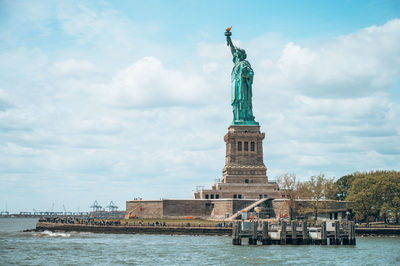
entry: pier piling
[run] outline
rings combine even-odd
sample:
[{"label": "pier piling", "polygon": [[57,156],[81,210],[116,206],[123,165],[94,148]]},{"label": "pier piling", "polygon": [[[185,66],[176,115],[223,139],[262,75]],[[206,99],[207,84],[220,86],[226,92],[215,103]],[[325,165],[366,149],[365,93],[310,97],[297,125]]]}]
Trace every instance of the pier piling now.
[{"label": "pier piling", "polygon": [[271,240],[268,234],[268,230],[269,228],[268,229],[269,223],[266,221],[265,220],[262,224],[262,245],[267,245],[271,244]]},{"label": "pier piling", "polygon": [[296,221],[292,221],[291,234],[291,244],[297,244],[297,223]]},{"label": "pier piling", "polygon": [[354,226],[354,222],[350,221],[347,224],[347,233],[345,237],[343,239],[343,245],[355,245],[355,238],[354,234],[355,234]]},{"label": "pier piling", "polygon": [[232,244],[235,245],[241,245],[240,228],[240,222],[234,222],[232,230]]},{"label": "pier piling", "polygon": [[253,245],[257,245],[257,235],[258,223],[257,221],[253,221],[252,224],[252,235],[251,237],[252,241],[250,244],[250,237],[249,240],[249,244]]},{"label": "pier piling", "polygon": [[334,243],[332,244],[336,245],[340,245],[341,240],[340,237],[340,226],[339,221],[335,221],[334,225],[335,223],[334,239]]},{"label": "pier piling", "polygon": [[327,233],[326,222],[325,220],[322,224],[321,239],[321,245],[327,245]]},{"label": "pier piling", "polygon": [[309,239],[307,226],[307,222],[305,221],[303,221],[302,226],[302,244],[309,244]]},{"label": "pier piling", "polygon": [[283,221],[282,223],[281,232],[280,239],[280,243],[281,245],[285,245],[286,243],[287,236],[286,235],[286,225],[287,227],[286,221]]}]

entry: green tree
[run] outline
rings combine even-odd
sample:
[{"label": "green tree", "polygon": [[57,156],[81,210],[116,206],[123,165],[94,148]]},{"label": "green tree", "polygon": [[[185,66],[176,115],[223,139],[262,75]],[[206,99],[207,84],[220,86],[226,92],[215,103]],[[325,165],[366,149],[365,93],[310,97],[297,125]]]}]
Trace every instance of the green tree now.
[{"label": "green tree", "polygon": [[379,197],[376,191],[376,180],[373,176],[357,175],[352,184],[352,185],[348,191],[348,195],[346,198],[346,200],[352,201],[355,212],[364,220],[367,220],[368,216],[373,216],[375,217],[379,215],[379,206],[380,208]]},{"label": "green tree", "polygon": [[352,201],[355,213],[363,220],[366,221],[368,217],[372,216],[376,218],[382,216],[386,223],[389,217],[395,218],[397,223],[399,222],[400,208],[400,172],[392,171],[374,171],[372,172],[364,172],[360,173],[358,172],[351,175],[353,176],[350,187],[347,191],[346,200]]},{"label": "green tree", "polygon": [[399,222],[400,204],[400,174],[392,171],[393,172],[388,172],[380,173],[377,177],[377,184],[376,189],[377,197],[379,197],[380,210],[380,214],[384,217],[386,223],[388,217],[395,218],[397,224]]},{"label": "green tree", "polygon": [[330,199],[335,199],[337,192],[337,187],[335,183],[333,178],[326,178],[324,174],[321,174],[317,176],[311,176],[310,180],[303,182],[299,182],[297,186],[297,190],[299,198],[306,199],[310,199],[314,214],[314,219],[317,220],[318,214],[320,209],[324,207],[324,203],[323,200]]},{"label": "green tree", "polygon": [[345,200],[348,194],[348,190],[349,190],[354,179],[354,174],[349,174],[351,175],[346,175],[338,179],[335,184],[336,184],[337,188],[337,194],[336,199],[339,200]]}]

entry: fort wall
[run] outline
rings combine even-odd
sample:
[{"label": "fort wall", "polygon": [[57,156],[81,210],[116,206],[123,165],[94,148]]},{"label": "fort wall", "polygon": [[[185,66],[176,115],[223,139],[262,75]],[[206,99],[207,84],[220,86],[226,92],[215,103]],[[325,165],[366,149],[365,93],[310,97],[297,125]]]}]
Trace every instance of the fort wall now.
[{"label": "fort wall", "polygon": [[149,200],[145,201],[141,200],[134,200],[130,201],[126,201],[126,214],[125,218],[128,219],[130,214],[131,214],[137,217],[143,218],[147,218],[162,217],[163,215],[163,201],[161,200]]},{"label": "fort wall", "polygon": [[222,219],[226,217],[226,215],[231,215],[251,204],[257,200],[231,199],[201,200],[192,199],[190,200],[180,200],[167,199],[163,200],[152,201],[142,200],[126,201],[126,218],[129,218],[129,214],[134,214],[135,217],[140,218],[184,218],[187,216],[191,216],[195,218],[218,219]]},{"label": "fort wall", "polygon": [[195,200],[163,200],[163,217],[183,217],[188,216],[199,217],[210,217],[212,210],[210,201],[204,200],[197,201]]}]

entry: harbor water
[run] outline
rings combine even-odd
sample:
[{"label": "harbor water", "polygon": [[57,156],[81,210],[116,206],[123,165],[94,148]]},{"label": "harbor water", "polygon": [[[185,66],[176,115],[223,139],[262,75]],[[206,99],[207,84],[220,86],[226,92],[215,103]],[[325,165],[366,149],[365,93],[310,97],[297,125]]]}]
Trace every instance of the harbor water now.
[{"label": "harbor water", "polygon": [[0,218],[0,265],[81,265],[85,264],[94,265],[268,265],[290,265],[295,264],[304,265],[308,264],[319,265],[400,265],[400,237],[357,237],[357,246],[274,246],[249,246],[245,244],[241,246],[233,246],[231,237],[225,236],[179,236],[157,235],[107,234],[82,233],[37,232],[22,232],[22,230],[34,228],[37,219],[23,218]]}]

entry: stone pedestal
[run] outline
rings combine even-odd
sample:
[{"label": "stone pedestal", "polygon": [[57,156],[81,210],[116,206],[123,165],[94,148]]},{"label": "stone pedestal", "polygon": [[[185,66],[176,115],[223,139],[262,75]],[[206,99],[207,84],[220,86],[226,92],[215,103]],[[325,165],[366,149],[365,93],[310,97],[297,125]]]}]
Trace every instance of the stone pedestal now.
[{"label": "stone pedestal", "polygon": [[268,179],[266,173],[267,169],[263,162],[263,139],[265,138],[265,134],[260,131],[260,126],[256,125],[249,126],[247,125],[234,125],[229,127],[228,132],[224,137],[226,144],[226,156],[225,165],[222,172],[223,172],[222,183],[249,183],[268,184]]},{"label": "stone pedestal", "polygon": [[228,129],[228,131],[224,138],[226,145],[226,156],[225,165],[222,171],[222,176],[221,181],[215,184],[209,189],[202,189],[194,193],[195,199],[224,199],[228,198],[241,199],[281,198],[281,194],[276,183],[272,184],[268,182],[268,178],[266,173],[267,169],[263,162],[263,141],[265,137],[264,133],[260,132],[260,125],[231,125]]}]

